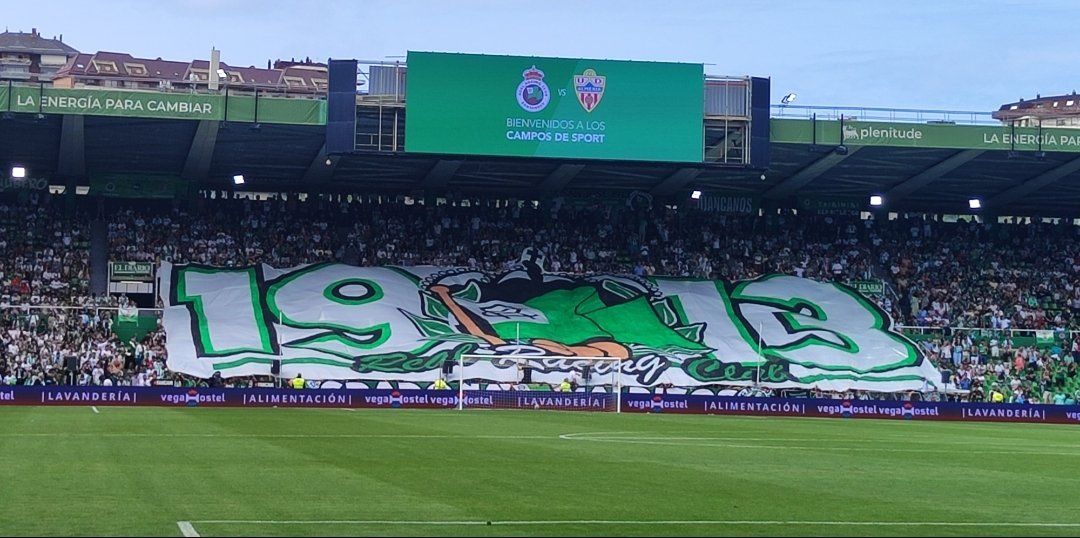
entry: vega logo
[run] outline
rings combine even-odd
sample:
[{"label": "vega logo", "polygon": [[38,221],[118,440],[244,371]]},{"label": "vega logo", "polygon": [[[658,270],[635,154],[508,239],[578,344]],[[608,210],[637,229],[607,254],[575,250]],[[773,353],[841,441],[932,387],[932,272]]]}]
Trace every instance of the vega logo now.
[{"label": "vega logo", "polygon": [[540,112],[546,108],[550,100],[550,89],[544,81],[545,74],[534,65],[522,73],[523,79],[521,83],[517,86],[516,95],[518,103],[522,109],[528,112]]}]

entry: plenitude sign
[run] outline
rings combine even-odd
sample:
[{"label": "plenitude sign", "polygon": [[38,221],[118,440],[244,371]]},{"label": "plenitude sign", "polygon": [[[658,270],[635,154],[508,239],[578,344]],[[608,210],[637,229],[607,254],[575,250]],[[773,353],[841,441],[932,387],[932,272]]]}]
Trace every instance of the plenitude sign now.
[{"label": "plenitude sign", "polygon": [[408,97],[406,105],[406,152],[532,157],[547,157],[687,162],[703,161],[703,65],[692,64],[411,52],[408,56]]},{"label": "plenitude sign", "polygon": [[775,387],[817,387],[830,390],[866,389],[880,391],[929,390],[940,385],[941,376],[913,343],[894,330],[889,315],[849,286],[781,275],[736,282],[603,274],[579,275],[543,272],[538,265],[525,261],[501,273],[437,267],[361,267],[329,263],[282,270],[265,265],[241,268],[162,264],[159,270],[170,369],[205,378],[219,371],[223,376],[268,375],[277,364],[283,377],[431,382],[463,362],[470,379],[516,383],[520,357],[528,356],[534,382],[560,382],[580,364],[578,357],[612,357],[620,360],[597,362],[593,378],[610,380],[616,367],[622,386],[689,386],[766,384]]},{"label": "plenitude sign", "polygon": [[862,146],[968,149],[1064,152],[1080,152],[1080,133],[1076,129],[1048,126],[1043,128],[1003,125],[965,125],[891,122],[814,120],[774,118],[770,121],[771,139],[772,143],[831,144],[842,144],[853,147]]}]

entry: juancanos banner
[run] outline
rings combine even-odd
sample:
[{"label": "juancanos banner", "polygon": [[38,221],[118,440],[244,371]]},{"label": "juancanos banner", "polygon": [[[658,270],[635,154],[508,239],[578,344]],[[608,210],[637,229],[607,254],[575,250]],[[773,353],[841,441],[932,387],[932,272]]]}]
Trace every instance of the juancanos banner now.
[{"label": "juancanos banner", "polygon": [[894,330],[887,314],[851,287],[778,274],[740,282],[602,274],[576,275],[543,272],[537,264],[526,261],[502,273],[435,267],[360,267],[331,263],[281,269],[265,265],[241,268],[162,264],[159,270],[170,369],[205,378],[219,371],[223,376],[268,375],[276,363],[283,378],[301,374],[308,379],[434,381],[441,375],[456,379],[460,361],[468,378],[499,382],[518,382],[520,357],[528,356],[534,382],[559,382],[582,364],[578,357],[610,357],[619,359],[597,363],[593,380],[612,380],[615,367],[624,386],[750,385],[757,380],[772,387],[818,387],[831,390],[863,389],[879,391],[926,390],[940,385],[941,377],[916,346]]}]

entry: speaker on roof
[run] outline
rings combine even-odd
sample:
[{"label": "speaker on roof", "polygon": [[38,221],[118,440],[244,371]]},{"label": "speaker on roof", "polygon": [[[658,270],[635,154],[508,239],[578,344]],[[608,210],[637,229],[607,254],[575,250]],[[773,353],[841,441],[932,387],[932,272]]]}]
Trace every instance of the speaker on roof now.
[{"label": "speaker on roof", "polygon": [[750,164],[753,168],[764,169],[769,167],[771,159],[770,134],[770,116],[771,82],[769,78],[751,77],[751,111],[750,134]]},{"label": "speaker on roof", "polygon": [[328,67],[328,89],[326,139],[326,151],[328,155],[353,152],[355,148],[357,72],[357,60],[330,60]]}]

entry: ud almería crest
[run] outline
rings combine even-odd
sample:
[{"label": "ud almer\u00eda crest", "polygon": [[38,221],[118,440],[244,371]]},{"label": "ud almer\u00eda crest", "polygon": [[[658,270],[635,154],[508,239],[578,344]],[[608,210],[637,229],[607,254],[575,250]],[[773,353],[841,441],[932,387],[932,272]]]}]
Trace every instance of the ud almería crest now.
[{"label": "ud almer\u00eda crest", "polygon": [[574,80],[574,85],[577,97],[579,102],[586,112],[591,113],[599,104],[605,92],[606,80],[605,76],[596,75],[596,71],[590,68],[585,70],[581,75],[575,75]]},{"label": "ud almer\u00eda crest", "polygon": [[516,93],[517,100],[522,109],[528,112],[538,112],[544,110],[550,101],[550,89],[544,81],[544,72],[538,69],[534,65],[522,73],[523,81],[518,85]]}]

